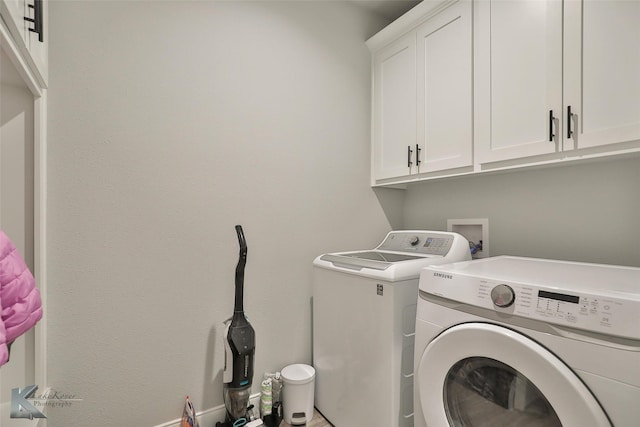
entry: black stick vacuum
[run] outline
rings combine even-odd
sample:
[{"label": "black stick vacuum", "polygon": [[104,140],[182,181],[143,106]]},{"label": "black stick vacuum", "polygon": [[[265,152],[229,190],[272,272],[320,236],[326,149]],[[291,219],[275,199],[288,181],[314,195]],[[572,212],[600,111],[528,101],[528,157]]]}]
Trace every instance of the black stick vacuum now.
[{"label": "black stick vacuum", "polygon": [[236,268],[235,279],[235,301],[233,317],[225,322],[227,326],[224,336],[225,354],[225,365],[223,375],[224,390],[223,394],[227,415],[226,423],[221,425],[241,426],[248,422],[247,412],[254,368],[255,340],[255,332],[245,315],[243,306],[244,280],[244,272],[247,256],[247,246],[241,225],[235,225],[240,247],[239,260]]}]

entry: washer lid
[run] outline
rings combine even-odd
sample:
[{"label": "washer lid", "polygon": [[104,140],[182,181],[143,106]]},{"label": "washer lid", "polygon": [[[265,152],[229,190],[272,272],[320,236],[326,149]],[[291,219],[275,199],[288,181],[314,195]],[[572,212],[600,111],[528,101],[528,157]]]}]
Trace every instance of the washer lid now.
[{"label": "washer lid", "polygon": [[[445,426],[510,425],[515,422],[513,416],[518,415],[518,424],[525,424],[523,420],[540,415],[547,415],[549,420],[559,420],[562,426],[586,426],[611,427],[611,423],[596,399],[579,378],[556,356],[532,340],[512,330],[492,324],[480,323],[466,323],[449,328],[430,342],[421,356],[416,374],[416,401],[420,403],[426,426]],[[467,398],[466,402],[455,397],[459,390],[451,390],[452,387],[463,388]],[[458,424],[456,420],[464,417],[468,423]],[[472,400],[479,404],[469,406]]]},{"label": "washer lid", "polygon": [[363,259],[391,263],[417,259],[425,257],[423,256],[418,256],[401,253],[397,253],[380,251],[364,251],[362,252],[353,252],[338,254],[334,254],[336,255],[353,258]]},{"label": "washer lid", "polygon": [[451,263],[471,259],[468,240],[456,233],[431,231],[406,230],[390,232],[381,244],[373,249],[323,254],[314,260],[314,266],[339,272],[393,282],[408,280],[415,280],[419,275],[422,268],[428,265]]},{"label": "washer lid", "polygon": [[320,260],[327,261],[343,267],[368,268],[381,271],[387,269],[398,262],[408,261],[427,258],[424,256],[419,256],[378,251],[366,251],[362,252],[352,252],[329,254],[321,255]]}]

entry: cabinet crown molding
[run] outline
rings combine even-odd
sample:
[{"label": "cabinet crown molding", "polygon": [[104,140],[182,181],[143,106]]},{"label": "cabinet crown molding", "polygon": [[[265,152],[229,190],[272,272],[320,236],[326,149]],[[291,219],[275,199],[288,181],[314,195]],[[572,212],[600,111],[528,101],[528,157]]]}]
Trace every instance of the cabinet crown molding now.
[{"label": "cabinet crown molding", "polygon": [[444,9],[459,1],[460,0],[424,0],[398,18],[365,42],[371,52],[374,52],[387,45],[402,35],[410,31]]}]

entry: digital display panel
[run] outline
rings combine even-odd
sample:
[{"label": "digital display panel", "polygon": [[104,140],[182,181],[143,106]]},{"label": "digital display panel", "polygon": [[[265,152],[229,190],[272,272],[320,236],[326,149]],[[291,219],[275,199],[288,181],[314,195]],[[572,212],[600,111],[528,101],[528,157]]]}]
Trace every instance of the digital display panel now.
[{"label": "digital display panel", "polygon": [[538,291],[538,298],[547,298],[560,301],[572,303],[577,304],[579,303],[579,297],[571,295],[555,293],[546,291]]}]

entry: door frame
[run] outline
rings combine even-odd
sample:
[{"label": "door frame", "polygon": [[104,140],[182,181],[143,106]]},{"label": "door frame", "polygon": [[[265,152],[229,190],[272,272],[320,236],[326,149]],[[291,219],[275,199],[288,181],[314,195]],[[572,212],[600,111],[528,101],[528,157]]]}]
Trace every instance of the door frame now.
[{"label": "door frame", "polygon": [[[46,252],[47,220],[46,210],[47,204],[47,90],[25,60],[18,46],[13,39],[5,23],[0,18],[0,47],[9,58],[20,76],[33,96],[33,103],[34,187],[34,269],[33,273],[41,296],[43,312],[43,318],[35,325],[34,374],[35,381],[42,394],[48,388],[47,375],[47,260]],[[37,425],[46,427],[46,419],[41,419]]]}]

